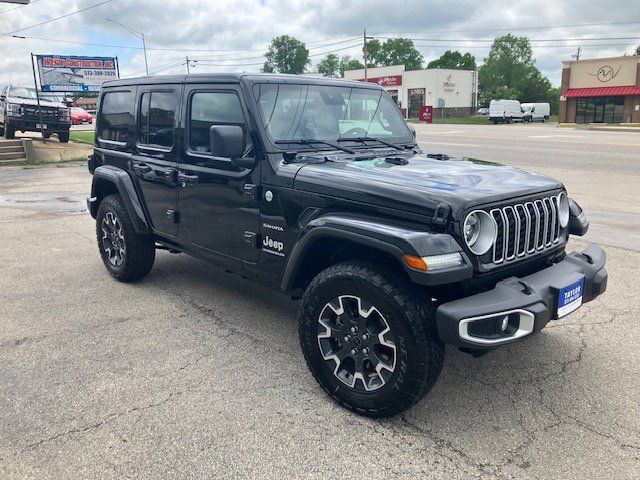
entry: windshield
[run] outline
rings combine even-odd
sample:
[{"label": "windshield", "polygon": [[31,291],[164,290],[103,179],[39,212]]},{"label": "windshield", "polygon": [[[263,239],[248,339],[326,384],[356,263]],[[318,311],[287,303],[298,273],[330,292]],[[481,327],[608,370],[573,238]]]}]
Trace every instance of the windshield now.
[{"label": "windshield", "polygon": [[369,137],[382,139],[395,143],[407,143],[413,141],[413,137],[402,117],[397,106],[384,90],[351,87],[277,84],[255,84],[253,90],[254,96],[258,104],[263,123],[271,140],[275,142],[290,140],[312,139],[335,142],[342,139]]},{"label": "windshield", "polygon": [[10,97],[14,97],[28,99],[37,99],[36,91],[32,88],[22,87],[11,87],[9,95]]}]

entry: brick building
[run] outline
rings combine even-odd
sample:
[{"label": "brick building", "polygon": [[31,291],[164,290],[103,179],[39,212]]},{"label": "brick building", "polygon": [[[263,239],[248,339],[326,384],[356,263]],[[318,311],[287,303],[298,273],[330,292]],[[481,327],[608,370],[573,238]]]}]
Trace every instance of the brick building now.
[{"label": "brick building", "polygon": [[640,123],[640,56],[628,56],[563,62],[561,93],[559,112],[559,122],[564,123]]}]

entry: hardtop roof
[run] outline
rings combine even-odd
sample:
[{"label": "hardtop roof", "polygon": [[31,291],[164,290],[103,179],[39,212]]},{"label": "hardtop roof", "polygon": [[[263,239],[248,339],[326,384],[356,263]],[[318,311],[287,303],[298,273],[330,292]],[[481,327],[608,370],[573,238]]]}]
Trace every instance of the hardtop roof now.
[{"label": "hardtop roof", "polygon": [[218,83],[235,84],[244,81],[252,84],[257,83],[283,83],[294,84],[327,85],[364,88],[381,89],[379,85],[372,83],[324,77],[313,77],[297,75],[257,73],[212,73],[207,74],[169,75],[129,78],[110,81],[104,84],[103,88],[127,86],[167,84],[195,84]]}]

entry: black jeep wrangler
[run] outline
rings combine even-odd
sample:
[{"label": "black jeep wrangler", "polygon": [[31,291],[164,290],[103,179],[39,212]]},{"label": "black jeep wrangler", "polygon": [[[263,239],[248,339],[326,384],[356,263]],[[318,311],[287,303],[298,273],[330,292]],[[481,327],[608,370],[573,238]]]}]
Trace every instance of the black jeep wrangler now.
[{"label": "black jeep wrangler", "polygon": [[494,163],[423,152],[392,99],[378,85],[338,80],[279,75],[218,74],[143,78],[107,82],[100,95],[94,151],[88,162],[94,179],[88,207],[96,222],[97,240],[104,265],[117,280],[132,281],[149,274],[158,248],[193,255],[255,279],[302,300],[299,317],[300,344],[312,374],[331,397],[347,408],[375,418],[399,413],[417,402],[434,384],[440,372],[447,343],[477,355],[495,347],[519,341],[597,297],[606,289],[605,252],[593,245],[581,253],[564,253],[569,234],[584,235],[589,225],[579,206],[568,197],[560,181]]}]

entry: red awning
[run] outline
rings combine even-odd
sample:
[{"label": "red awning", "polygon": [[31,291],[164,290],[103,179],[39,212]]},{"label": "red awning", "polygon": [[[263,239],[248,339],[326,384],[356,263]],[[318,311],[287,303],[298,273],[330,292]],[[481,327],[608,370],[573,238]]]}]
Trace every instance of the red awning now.
[{"label": "red awning", "polygon": [[585,88],[569,89],[564,98],[598,97],[613,96],[617,96],[640,95],[640,88],[633,86],[620,86],[616,87],[603,87]]}]

